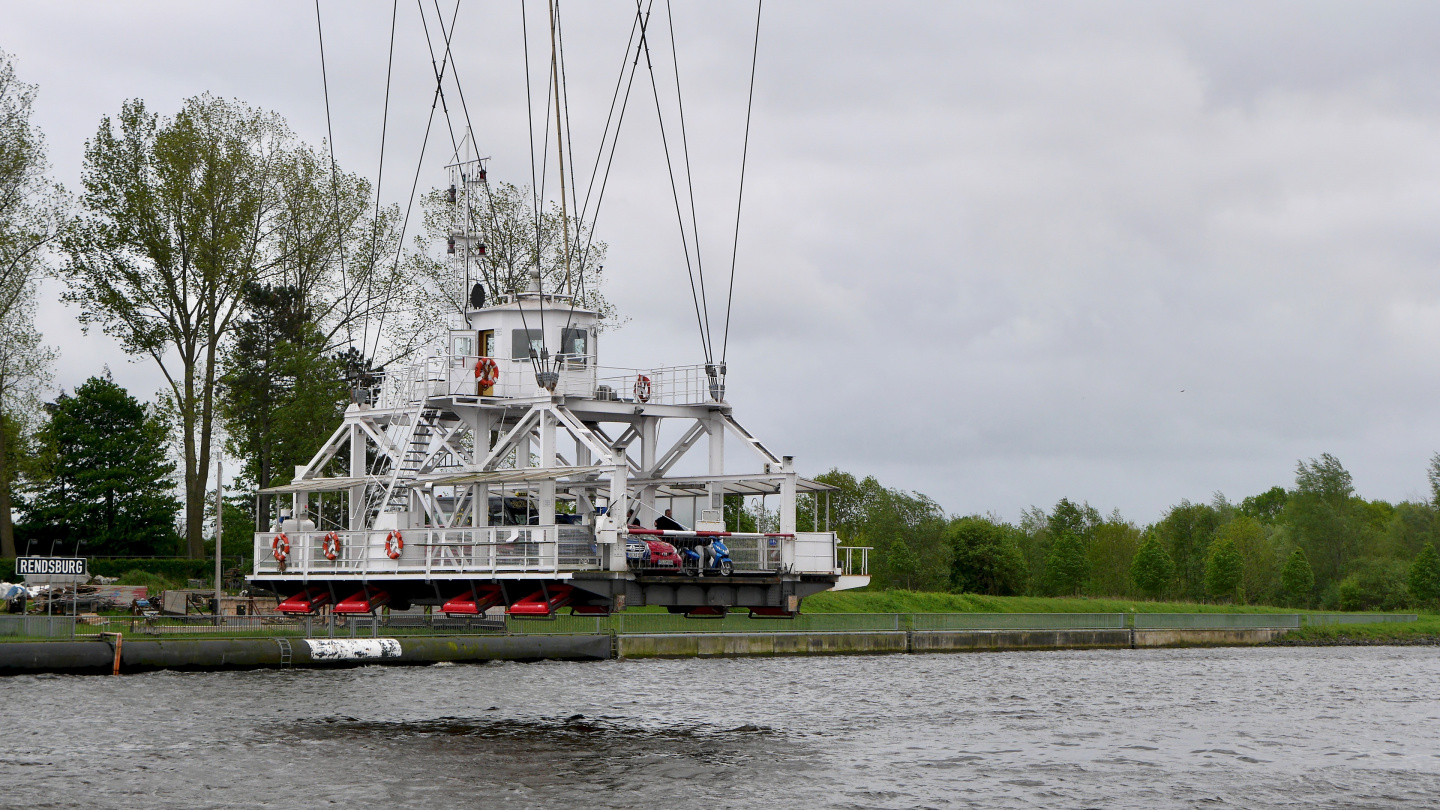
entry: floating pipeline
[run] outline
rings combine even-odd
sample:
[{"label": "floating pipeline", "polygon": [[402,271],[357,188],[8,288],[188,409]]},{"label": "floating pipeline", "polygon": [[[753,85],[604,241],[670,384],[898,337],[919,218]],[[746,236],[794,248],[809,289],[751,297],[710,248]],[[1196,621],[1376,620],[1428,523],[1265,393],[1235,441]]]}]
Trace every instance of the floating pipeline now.
[{"label": "floating pipeline", "polygon": [[[413,665],[498,660],[597,660],[611,657],[611,638],[605,635],[547,636],[437,637],[394,639],[302,639],[298,638],[165,640],[120,639],[119,673],[131,673],[162,669],[211,670],[301,667],[355,666],[375,664]],[[84,641],[11,642],[0,644],[0,675],[44,673],[111,674],[115,671],[115,638]]]}]

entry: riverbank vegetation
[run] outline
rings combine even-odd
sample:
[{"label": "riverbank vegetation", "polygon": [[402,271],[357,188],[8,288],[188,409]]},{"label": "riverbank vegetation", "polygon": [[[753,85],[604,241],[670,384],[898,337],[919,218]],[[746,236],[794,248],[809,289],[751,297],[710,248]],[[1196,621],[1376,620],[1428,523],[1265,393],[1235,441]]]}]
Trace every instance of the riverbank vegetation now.
[{"label": "riverbank vegetation", "polygon": [[[1218,492],[1204,504],[1185,501],[1168,508],[1157,522],[1145,525],[1064,497],[1048,510],[1034,506],[1013,523],[991,515],[947,515],[939,503],[922,494],[886,488],[876,480],[834,470],[815,478],[839,488],[831,497],[830,526],[839,532],[843,546],[869,546],[872,583],[868,593],[831,593],[806,600],[811,609],[853,609],[843,606],[865,602],[883,611],[937,610],[917,603],[948,604],[961,611],[981,597],[1019,597],[1031,606],[1014,610],[1146,610],[1146,605],[1186,611],[1249,606],[1334,610],[1425,610],[1440,607],[1440,453],[1432,459],[1428,471],[1430,499],[1397,503],[1362,498],[1339,459],[1327,454],[1298,463],[1293,486],[1278,486],[1234,502]],[[802,531],[825,526],[824,503],[803,496],[798,523]],[[734,504],[731,515],[757,526],[774,526],[775,514]],[[1088,608],[1103,601],[1128,607]],[[998,611],[1014,602],[993,602]]]}]

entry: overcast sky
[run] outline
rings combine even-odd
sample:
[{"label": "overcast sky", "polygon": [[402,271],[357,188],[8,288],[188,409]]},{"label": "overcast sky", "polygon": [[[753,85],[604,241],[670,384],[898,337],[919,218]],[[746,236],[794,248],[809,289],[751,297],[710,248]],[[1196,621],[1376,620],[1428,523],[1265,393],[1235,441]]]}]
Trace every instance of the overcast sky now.
[{"label": "overcast sky", "polygon": [[[1330,451],[1346,464],[1363,496],[1394,500],[1423,497],[1426,461],[1440,446],[1440,68],[1440,7],[1432,3],[798,3],[765,3],[730,346],[730,397],[742,422],[810,474],[835,466],[933,496],[951,513],[994,512],[1013,521],[1024,508],[1068,497],[1147,522],[1181,499],[1238,498],[1293,481],[1296,461]],[[15,54],[21,79],[40,85],[35,120],[47,135],[55,178],[78,190],[84,141],[130,97],[169,115],[186,97],[208,91],[280,112],[303,139],[319,144],[326,130],[314,7],[303,3],[40,3],[0,1],[0,48]],[[606,293],[631,322],[601,339],[602,363],[641,366],[702,361],[649,86],[637,82],[598,231],[610,245]],[[674,19],[708,283],[722,289],[730,252],[754,5],[676,2]],[[519,4],[465,1],[459,10],[454,59],[493,180],[530,181]],[[337,158],[345,169],[376,177],[391,4],[321,0]],[[564,5],[575,153],[593,156],[634,12],[625,1]],[[434,83],[417,7],[400,3],[384,196],[403,205],[415,170]],[[152,362],[130,360],[103,334],[83,335],[70,311],[47,294],[40,325],[61,356],[56,382],[70,389],[108,364],[117,380],[146,399],[163,384]],[[448,135],[430,145],[420,187],[442,185]],[[543,4],[530,6],[536,71],[546,35]]]}]

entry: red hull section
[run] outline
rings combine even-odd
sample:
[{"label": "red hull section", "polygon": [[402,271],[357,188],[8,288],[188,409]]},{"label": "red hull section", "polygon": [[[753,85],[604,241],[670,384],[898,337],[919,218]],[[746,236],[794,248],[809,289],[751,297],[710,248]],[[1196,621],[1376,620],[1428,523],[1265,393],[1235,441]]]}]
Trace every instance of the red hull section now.
[{"label": "red hull section", "polygon": [[512,615],[522,617],[548,617],[554,614],[556,610],[569,604],[573,595],[574,587],[566,585],[556,585],[548,588],[539,590],[509,606],[507,612]]},{"label": "red hull section", "polygon": [[371,613],[376,609],[388,603],[390,599],[389,594],[382,590],[368,590],[363,589],[336,604],[333,610],[338,614],[360,614]]},{"label": "red hull section", "polygon": [[321,607],[330,603],[331,599],[328,589],[317,587],[312,587],[282,601],[276,608],[278,612],[289,614],[309,614]]},{"label": "red hull section", "polygon": [[465,591],[445,602],[440,611],[448,615],[481,615],[489,608],[501,602],[502,598],[502,591],[498,585],[482,585],[476,587],[471,591]]}]

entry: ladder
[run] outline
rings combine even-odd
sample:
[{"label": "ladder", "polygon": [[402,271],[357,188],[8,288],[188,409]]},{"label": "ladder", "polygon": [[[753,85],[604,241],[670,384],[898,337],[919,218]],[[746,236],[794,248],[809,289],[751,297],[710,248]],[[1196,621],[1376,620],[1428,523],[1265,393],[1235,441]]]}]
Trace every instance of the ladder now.
[{"label": "ladder", "polygon": [[292,649],[289,640],[283,637],[277,637],[275,640],[280,651],[280,668],[287,669],[292,667]]},{"label": "ladder", "polygon": [[413,418],[403,444],[400,457],[396,462],[384,501],[384,511],[403,511],[409,508],[410,486],[407,482],[419,474],[430,453],[430,445],[436,432],[437,422],[440,413],[438,409],[421,407]]}]

